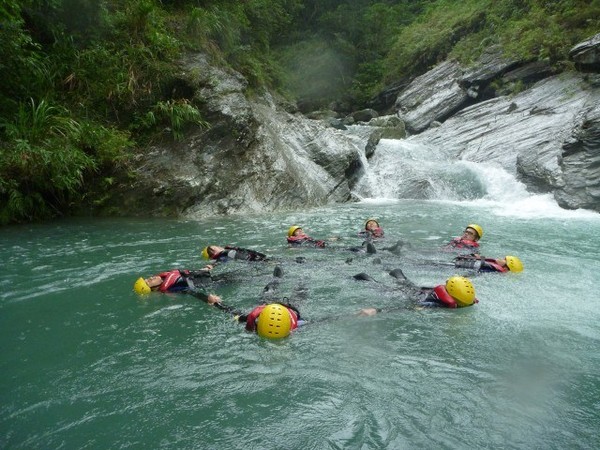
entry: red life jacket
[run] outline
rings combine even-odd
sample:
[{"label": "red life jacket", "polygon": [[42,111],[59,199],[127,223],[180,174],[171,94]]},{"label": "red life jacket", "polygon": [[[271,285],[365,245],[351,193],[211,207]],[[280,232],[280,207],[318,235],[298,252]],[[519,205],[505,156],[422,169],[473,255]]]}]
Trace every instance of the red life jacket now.
[{"label": "red life jacket", "polygon": [[[447,291],[445,285],[439,285],[434,287],[433,291],[438,300],[440,300],[444,307],[455,308],[459,307],[456,301]],[[478,303],[478,299],[474,298],[473,304]]]},{"label": "red life jacket", "polygon": [[295,246],[299,246],[305,244],[309,244],[316,247],[322,248],[326,246],[325,241],[320,240],[316,240],[305,235],[303,236],[293,236],[287,237],[288,244]]},{"label": "red life jacket", "polygon": [[444,285],[439,285],[434,287],[433,291],[438,299],[442,303],[444,307],[453,308],[457,308],[458,306],[456,302],[452,296],[448,293]]},{"label": "red life jacket", "polygon": [[478,248],[479,246],[478,242],[470,240],[463,239],[459,237],[456,237],[458,238],[454,238],[450,243],[449,246],[456,248]]},{"label": "red life jacket", "polygon": [[[246,330],[254,332],[256,329],[256,324],[258,317],[262,311],[267,305],[266,304],[260,305],[256,307],[248,314],[246,322]],[[291,330],[295,330],[298,326],[298,320],[296,312],[291,309],[286,307],[286,308],[290,315],[291,323]]]},{"label": "red life jacket", "polygon": [[370,230],[365,229],[364,231],[361,231],[357,234],[361,237],[365,238],[367,237],[380,238],[384,237],[384,232],[382,228],[381,227],[377,227],[377,228]]},{"label": "red life jacket", "polygon": [[495,259],[486,259],[484,260],[486,264],[486,265],[490,267],[496,271],[496,272],[500,272],[504,273],[510,270],[506,267],[504,267],[497,263]]},{"label": "red life jacket", "polygon": [[168,291],[170,287],[172,287],[179,279],[181,276],[179,269],[165,272],[159,274],[163,281],[159,287],[159,291],[163,292],[163,293]]}]

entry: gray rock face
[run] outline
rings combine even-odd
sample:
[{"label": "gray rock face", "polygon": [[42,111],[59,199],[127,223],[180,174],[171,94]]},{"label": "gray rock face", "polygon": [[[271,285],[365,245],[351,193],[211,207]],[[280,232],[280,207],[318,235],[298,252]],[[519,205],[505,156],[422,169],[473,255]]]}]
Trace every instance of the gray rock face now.
[{"label": "gray rock face", "polygon": [[186,61],[181,77],[195,90],[194,103],[202,106],[203,115],[212,123],[212,128],[188,133],[184,141],[162,143],[150,147],[145,154],[139,156],[136,181],[123,194],[122,203],[131,210],[139,209],[141,204],[146,213],[157,215],[182,215],[192,217],[214,214],[243,213],[312,206],[349,200],[351,187],[361,175],[362,165],[360,158],[362,151],[355,143],[340,132],[320,122],[289,114],[266,92],[250,101],[246,96],[246,81],[238,74],[211,67],[202,55],[196,55]]},{"label": "gray rock face", "polygon": [[461,78],[461,84],[467,87],[476,86],[480,86],[489,82],[495,78],[500,74],[504,73],[518,66],[520,61],[502,56],[502,49],[498,46],[492,46],[485,50],[475,66],[467,70]]},{"label": "gray rock face", "polygon": [[563,173],[564,184],[555,192],[555,197],[560,206],[567,208],[583,208],[599,210],[600,200],[600,104],[596,103],[594,107],[583,113],[578,126],[574,129],[570,138],[564,143],[559,165]]},{"label": "gray rock face", "polygon": [[574,62],[584,69],[590,68],[595,69],[600,69],[600,33],[587,40],[576,45],[570,50],[569,55]]},{"label": "gray rock face", "polygon": [[426,129],[433,121],[449,116],[459,109],[468,98],[467,92],[458,84],[463,72],[459,64],[453,60],[441,64],[425,74],[417,78],[398,96],[395,106],[406,125],[407,130],[413,133],[417,133]]},{"label": "gray rock face", "polygon": [[598,143],[595,131],[597,127],[597,106],[600,102],[600,89],[591,86],[579,74],[563,74],[538,82],[533,88],[512,97],[500,97],[477,104],[464,109],[437,128],[432,128],[412,139],[453,150],[458,158],[478,162],[497,163],[509,172],[519,176],[532,190],[554,192],[558,202],[564,207],[600,210],[597,193],[600,171],[596,165],[598,156]]}]

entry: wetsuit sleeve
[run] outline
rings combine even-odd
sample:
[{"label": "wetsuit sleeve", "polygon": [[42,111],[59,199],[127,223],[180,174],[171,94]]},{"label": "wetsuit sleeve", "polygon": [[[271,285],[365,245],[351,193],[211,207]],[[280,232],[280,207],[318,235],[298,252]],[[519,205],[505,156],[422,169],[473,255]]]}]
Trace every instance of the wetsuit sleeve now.
[{"label": "wetsuit sleeve", "polygon": [[482,266],[482,261],[477,259],[471,258],[456,258],[455,261],[455,268],[462,268],[467,269],[478,270],[483,267]]},{"label": "wetsuit sleeve", "polygon": [[222,311],[228,313],[232,315],[236,318],[236,320],[240,322],[245,323],[247,319],[247,314],[244,313],[231,306],[225,305],[221,303],[215,303],[213,306]]},{"label": "wetsuit sleeve", "polygon": [[254,261],[263,261],[267,259],[266,255],[257,251],[243,248],[235,248],[236,252],[235,259],[241,260]]},{"label": "wetsuit sleeve", "polygon": [[192,288],[194,289],[190,289],[185,292],[189,294],[196,298],[200,299],[201,301],[208,302],[208,297],[209,293],[207,293],[204,289],[196,287]]}]

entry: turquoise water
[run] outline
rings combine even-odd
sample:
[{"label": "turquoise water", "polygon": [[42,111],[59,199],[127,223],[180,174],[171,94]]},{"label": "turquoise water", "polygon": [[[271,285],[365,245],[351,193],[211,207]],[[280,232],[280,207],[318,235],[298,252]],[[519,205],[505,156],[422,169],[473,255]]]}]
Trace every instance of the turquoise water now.
[{"label": "turquoise water", "polygon": [[[200,220],[75,220],[0,229],[1,272],[0,315],[1,368],[0,399],[0,448],[240,448],[336,448],[498,448],[591,449],[600,447],[600,408],[600,300],[596,294],[600,260],[600,214],[562,211],[546,198],[531,196],[517,201],[373,201],[300,212]],[[166,269],[202,266],[198,251],[208,243],[235,244],[272,254],[285,271],[280,294],[293,299],[298,286],[309,290],[299,307],[309,323],[282,341],[268,341],[246,332],[226,314],[182,294],[153,294],[142,298],[131,292],[134,279]],[[524,273],[473,277],[480,304],[460,310],[416,310],[410,299],[398,297],[386,270],[400,266],[409,278],[425,286],[440,283],[456,272],[448,266],[425,264],[425,260],[449,261],[451,257],[435,250],[473,221],[485,228],[481,252],[489,256],[518,255],[526,265]],[[259,264],[230,263],[215,270],[229,273],[231,283],[218,289],[226,303],[247,311],[259,302],[261,289],[270,279],[274,262]],[[355,236],[367,217],[378,217],[387,234],[376,255],[352,254],[343,248],[361,243]],[[288,250],[285,244],[286,228],[295,223],[303,224],[314,237],[337,237],[328,250]],[[402,307],[395,311],[361,318],[355,313],[364,306]],[[412,246],[398,257],[380,249],[402,238]],[[366,271],[380,283],[355,282],[351,275]],[[300,254],[307,258],[303,265],[294,261]]]}]

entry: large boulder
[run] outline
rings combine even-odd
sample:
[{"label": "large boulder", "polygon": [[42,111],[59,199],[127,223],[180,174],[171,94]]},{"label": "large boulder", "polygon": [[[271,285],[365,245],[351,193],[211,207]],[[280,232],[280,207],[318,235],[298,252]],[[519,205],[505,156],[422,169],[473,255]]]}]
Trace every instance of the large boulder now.
[{"label": "large boulder", "polygon": [[341,132],[316,121],[286,112],[272,96],[266,92],[249,97],[246,80],[239,74],[212,66],[205,56],[196,54],[189,57],[182,63],[181,84],[187,84],[194,93],[192,102],[202,108],[203,115],[211,124],[211,128],[190,130],[183,141],[166,140],[148,148],[138,159],[134,181],[121,192],[120,204],[125,205],[125,212],[135,212],[156,215],[183,215],[192,217],[213,214],[243,213],[315,206],[331,203],[348,201],[351,197],[351,188],[362,174],[361,149]]},{"label": "large boulder", "polygon": [[589,39],[578,44],[571,49],[569,53],[570,58],[572,59],[581,70],[585,70],[600,71],[600,33],[599,33]]},{"label": "large boulder", "polygon": [[563,174],[563,185],[558,188],[555,194],[555,198],[562,207],[569,208],[583,208],[599,210],[600,200],[600,102],[583,113],[577,125],[569,139],[564,143],[559,161],[559,165]]},{"label": "large boulder", "polygon": [[461,87],[459,80],[463,72],[459,64],[455,61],[447,61],[414,80],[410,84],[398,97],[395,104],[398,114],[403,120],[408,131],[412,133],[417,133],[427,129],[432,122],[438,120],[443,120],[459,110],[468,99],[467,92]]}]

